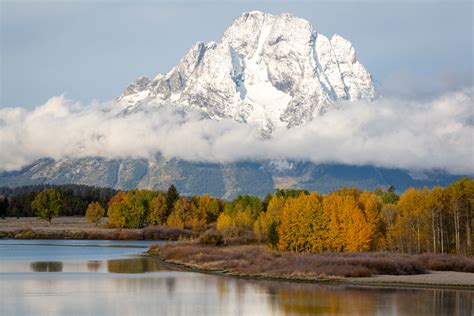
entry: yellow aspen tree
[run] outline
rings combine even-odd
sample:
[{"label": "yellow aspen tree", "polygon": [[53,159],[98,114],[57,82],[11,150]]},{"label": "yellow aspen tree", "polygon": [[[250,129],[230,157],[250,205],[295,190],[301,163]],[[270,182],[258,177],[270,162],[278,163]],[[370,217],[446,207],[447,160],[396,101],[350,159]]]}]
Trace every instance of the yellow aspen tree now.
[{"label": "yellow aspen tree", "polygon": [[208,223],[212,222],[216,220],[219,214],[219,205],[218,201],[210,196],[206,193],[199,198],[197,205],[197,211],[206,221]]},{"label": "yellow aspen tree", "polygon": [[194,206],[192,201],[190,201],[186,198],[181,197],[175,202],[173,208],[173,212],[169,216],[167,220],[167,225],[173,227],[184,228],[185,225],[189,225],[190,223],[191,216],[194,210]]},{"label": "yellow aspen tree", "polygon": [[86,219],[89,223],[93,223],[97,226],[99,225],[102,218],[105,214],[105,211],[99,202],[91,202],[88,206],[86,212]]},{"label": "yellow aspen tree", "polygon": [[111,199],[108,204],[107,214],[109,218],[109,225],[112,227],[124,227],[126,223],[126,219],[125,215],[127,211],[128,197],[127,193],[121,191],[114,195]]},{"label": "yellow aspen tree", "polygon": [[268,204],[266,212],[261,213],[255,222],[253,228],[254,233],[258,241],[266,241],[268,236],[269,229],[273,222],[279,223],[282,215],[284,204],[285,206],[285,199],[283,196],[279,196],[273,195]]},{"label": "yellow aspen tree", "polygon": [[408,244],[411,252],[421,253],[422,249],[422,229],[423,223],[426,219],[426,201],[425,197],[427,194],[426,190],[422,190],[413,188],[410,188],[401,195],[398,204],[405,221],[405,223],[410,230],[409,238],[413,241]]},{"label": "yellow aspen tree", "polygon": [[289,198],[286,202],[283,208],[282,216],[278,232],[279,240],[278,248],[281,250],[293,250],[293,235],[292,237],[294,222],[294,215],[295,211],[294,210],[295,202],[296,198]]},{"label": "yellow aspen tree", "polygon": [[432,246],[432,250],[435,254],[439,252],[444,253],[445,251],[445,245],[446,243],[444,235],[444,230],[446,225],[443,218],[444,218],[449,201],[445,189],[441,187],[433,187],[426,198],[426,207],[430,217],[431,242]]},{"label": "yellow aspen tree", "polygon": [[[310,245],[312,252],[322,252],[327,248],[328,228],[329,219],[325,216],[322,203],[322,197],[317,193],[311,193],[307,198],[304,217],[306,218],[306,223],[310,225],[309,232],[308,241]],[[301,221],[305,221],[303,217]]]},{"label": "yellow aspen tree", "polygon": [[472,231],[473,233],[472,224],[472,212],[474,201],[474,180],[465,177],[453,183],[446,188],[446,190],[449,195],[449,212],[454,223],[454,237],[456,253],[460,254],[462,253],[470,255],[472,252]]},{"label": "yellow aspen tree", "polygon": [[[402,246],[400,241],[400,237],[396,230],[396,225],[397,218],[399,211],[397,205],[393,204],[383,204],[381,211],[381,222],[384,229],[385,234],[380,234],[382,235],[379,239],[379,247],[381,247],[381,250],[402,251]],[[380,240],[381,237],[384,240]]]},{"label": "yellow aspen tree", "polygon": [[267,222],[268,214],[266,211],[265,213],[261,213],[255,222],[253,226],[253,231],[257,241],[261,242],[265,242],[267,238]]},{"label": "yellow aspen tree", "polygon": [[217,230],[221,232],[225,235],[228,236],[232,235],[232,231],[234,224],[232,219],[231,216],[225,213],[221,213],[218,217],[216,226]]},{"label": "yellow aspen tree", "polygon": [[321,218],[323,213],[320,196],[316,193],[308,195],[301,193],[298,197],[288,199],[283,209],[283,213],[279,230],[279,249],[288,250],[297,252],[308,251],[321,251],[324,247],[325,233],[318,231],[320,223],[319,218]]},{"label": "yellow aspen tree", "polygon": [[201,232],[205,230],[205,228],[207,221],[207,208],[210,201],[210,197],[205,194],[202,203],[200,197],[196,195],[185,205],[186,211],[187,215],[185,224],[191,227],[193,231]]},{"label": "yellow aspen tree", "polygon": [[148,224],[153,225],[158,225],[162,224],[166,221],[167,205],[167,201],[166,194],[162,192],[159,192],[151,201],[149,206],[148,219]]},{"label": "yellow aspen tree", "polygon": [[380,198],[375,194],[371,192],[362,192],[359,197],[359,205],[363,212],[367,227],[363,232],[364,235],[362,236],[363,242],[363,247],[364,251],[375,250],[378,244],[381,243],[382,235],[379,230],[380,224],[380,214],[382,207],[382,202]]},{"label": "yellow aspen tree", "polygon": [[341,211],[343,204],[343,198],[338,192],[334,192],[324,197],[323,202],[323,209],[325,217],[329,219],[327,234],[327,238],[326,247],[329,250],[338,252],[343,250],[345,241],[344,242],[343,221],[344,216]]},{"label": "yellow aspen tree", "polygon": [[342,235],[342,249],[339,251],[361,251],[364,243],[365,242],[364,237],[368,228],[366,220],[353,195],[347,195],[341,197],[338,211],[341,215],[340,220]]}]

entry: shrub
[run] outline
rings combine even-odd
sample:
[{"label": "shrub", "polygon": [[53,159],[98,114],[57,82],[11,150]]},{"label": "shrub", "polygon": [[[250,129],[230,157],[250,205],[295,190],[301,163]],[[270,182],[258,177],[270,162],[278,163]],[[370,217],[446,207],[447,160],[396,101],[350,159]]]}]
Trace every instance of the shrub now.
[{"label": "shrub", "polygon": [[221,233],[217,231],[212,230],[204,233],[199,239],[199,243],[204,245],[208,245],[217,246],[222,244],[223,242],[223,237]]},{"label": "shrub", "polygon": [[146,240],[172,240],[176,241],[184,237],[189,238],[191,234],[190,231],[182,228],[173,227],[159,226],[150,226],[143,229],[143,238]]}]

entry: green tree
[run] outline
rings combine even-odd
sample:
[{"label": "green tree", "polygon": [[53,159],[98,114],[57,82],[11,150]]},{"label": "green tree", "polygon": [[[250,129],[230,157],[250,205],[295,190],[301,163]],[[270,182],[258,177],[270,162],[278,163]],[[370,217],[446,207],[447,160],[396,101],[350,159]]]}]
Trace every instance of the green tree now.
[{"label": "green tree", "polygon": [[279,239],[278,232],[278,223],[274,220],[273,220],[270,225],[268,229],[268,241],[272,248],[276,248],[276,247],[278,244]]},{"label": "green tree", "polygon": [[38,193],[32,203],[32,208],[36,210],[36,215],[41,218],[47,220],[50,224],[54,217],[59,215],[61,213],[63,206],[63,201],[61,193],[60,193],[53,189],[48,189],[47,191]]},{"label": "green tree", "polygon": [[91,202],[88,206],[86,212],[86,218],[89,223],[93,223],[97,226],[100,222],[105,213],[105,209],[101,206],[99,202]]},{"label": "green tree", "polygon": [[196,210],[198,214],[204,214],[206,218],[206,222],[209,223],[216,221],[218,216],[219,216],[220,209],[218,200],[215,199],[210,196],[207,193],[198,198],[197,206],[197,210]]},{"label": "green tree", "polygon": [[224,210],[227,214],[232,216],[238,213],[248,211],[251,216],[255,221],[263,210],[263,205],[261,201],[258,197],[246,195],[244,196],[239,195],[238,197],[231,202],[226,204]]},{"label": "green tree", "polygon": [[145,226],[149,209],[150,202],[156,194],[155,192],[148,190],[132,190],[127,192],[128,197],[127,210],[125,214],[126,223],[124,227],[133,228],[139,228]]}]

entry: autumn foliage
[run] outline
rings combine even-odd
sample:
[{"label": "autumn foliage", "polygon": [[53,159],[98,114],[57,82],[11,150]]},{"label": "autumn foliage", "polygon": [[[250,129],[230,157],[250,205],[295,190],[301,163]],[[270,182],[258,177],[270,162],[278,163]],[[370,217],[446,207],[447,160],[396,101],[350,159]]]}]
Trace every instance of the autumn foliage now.
[{"label": "autumn foliage", "polygon": [[323,195],[302,190],[278,190],[273,194],[267,195],[263,201],[254,196],[239,196],[231,201],[223,201],[207,195],[188,197],[180,196],[174,187],[167,191],[133,190],[126,192],[118,192],[109,202],[107,211],[110,227],[138,228],[151,225],[164,225],[190,231],[195,236],[201,235],[208,231],[209,236],[220,233],[224,239],[224,245],[228,239],[242,238],[268,244],[273,248],[283,251],[321,253],[326,252],[355,252],[386,251],[406,253],[452,253],[469,255],[473,253],[472,245],[473,225],[472,211],[474,203],[474,180],[467,178],[463,178],[444,188],[410,188],[399,196],[392,187],[386,190],[378,189],[372,192],[363,191],[353,188],[346,188]]},{"label": "autumn foliage", "polygon": [[105,214],[105,210],[104,209],[100,204],[99,202],[93,202],[88,205],[88,207],[86,211],[86,218],[89,223],[93,223],[97,226],[100,222],[102,218]]}]

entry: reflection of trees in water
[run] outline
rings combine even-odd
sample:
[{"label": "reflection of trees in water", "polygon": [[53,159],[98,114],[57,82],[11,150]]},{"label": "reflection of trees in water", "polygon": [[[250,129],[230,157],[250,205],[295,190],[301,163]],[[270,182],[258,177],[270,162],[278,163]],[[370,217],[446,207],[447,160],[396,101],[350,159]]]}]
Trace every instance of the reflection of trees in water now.
[{"label": "reflection of trees in water", "polygon": [[228,280],[227,280],[224,278],[217,278],[217,284],[216,284],[218,295],[219,300],[222,302],[228,294],[229,291],[228,286]]},{"label": "reflection of trees in water", "polygon": [[436,314],[441,315],[473,315],[473,310],[474,292],[463,290],[430,289],[429,289],[416,291],[417,293],[404,292],[404,291],[393,297],[392,304],[396,306],[399,314],[428,315],[432,315]]},{"label": "reflection of trees in water", "polygon": [[275,285],[268,285],[267,292],[270,306],[274,309],[282,310],[286,314],[313,314],[336,315],[344,314],[361,315],[370,315],[375,313],[375,308],[376,300],[374,296],[362,291],[353,290],[339,286],[329,285],[316,285],[300,284],[283,283]]},{"label": "reflection of trees in water", "polygon": [[94,261],[88,261],[87,263],[87,267],[88,271],[92,272],[96,272],[100,269],[101,263],[101,261],[96,261],[96,260]]},{"label": "reflection of trees in water", "polygon": [[278,292],[276,287],[274,286],[269,286],[267,290],[268,299],[270,307],[271,307],[272,313],[276,313],[278,310]]},{"label": "reflection of trees in water", "polygon": [[176,280],[175,277],[170,277],[165,279],[165,282],[168,294],[172,297],[175,289],[176,284]]},{"label": "reflection of trees in water", "polygon": [[469,291],[434,289],[401,289],[379,288],[361,288],[333,285],[309,284],[299,284],[279,282],[260,283],[259,287],[266,289],[269,304],[274,311],[281,310],[284,314],[299,315],[317,314],[332,315],[349,314],[353,315],[392,314],[428,315],[439,314],[471,315],[474,293]]},{"label": "reflection of trees in water", "polygon": [[125,259],[120,259],[108,260],[107,263],[108,272],[113,273],[132,273],[130,274],[139,273],[154,272],[156,271],[169,270],[161,265],[159,261],[153,258],[145,256],[137,257]]},{"label": "reflection of trees in water", "polygon": [[31,262],[30,267],[32,271],[37,272],[62,272],[63,268],[63,264],[62,262],[52,261],[37,261],[35,262]]}]

